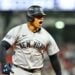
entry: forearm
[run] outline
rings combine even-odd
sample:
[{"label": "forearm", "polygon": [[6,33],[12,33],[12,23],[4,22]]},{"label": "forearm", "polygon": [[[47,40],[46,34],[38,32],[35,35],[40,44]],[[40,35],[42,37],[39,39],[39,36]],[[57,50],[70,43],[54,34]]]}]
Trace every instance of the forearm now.
[{"label": "forearm", "polygon": [[55,55],[49,56],[52,66],[56,74],[57,75],[62,75],[61,71],[61,67],[56,53]]},{"label": "forearm", "polygon": [[4,41],[3,40],[0,44],[0,61],[2,65],[1,70],[3,74],[9,75],[10,73],[11,71],[12,73],[11,66],[8,62],[7,64],[5,57],[6,59],[6,52],[10,47],[11,46],[8,42]]},{"label": "forearm", "polygon": [[5,41],[1,41],[3,42],[0,42],[0,61],[2,64],[6,63],[5,56],[6,58],[6,51],[10,46],[10,44]]}]

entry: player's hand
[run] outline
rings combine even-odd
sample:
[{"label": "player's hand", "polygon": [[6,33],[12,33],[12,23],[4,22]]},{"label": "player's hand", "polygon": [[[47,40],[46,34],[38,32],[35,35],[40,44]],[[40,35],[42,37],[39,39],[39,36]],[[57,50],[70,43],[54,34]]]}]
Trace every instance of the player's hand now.
[{"label": "player's hand", "polygon": [[9,73],[14,71],[11,70],[11,65],[9,64],[6,64],[2,65],[2,73],[5,74],[11,74]]}]

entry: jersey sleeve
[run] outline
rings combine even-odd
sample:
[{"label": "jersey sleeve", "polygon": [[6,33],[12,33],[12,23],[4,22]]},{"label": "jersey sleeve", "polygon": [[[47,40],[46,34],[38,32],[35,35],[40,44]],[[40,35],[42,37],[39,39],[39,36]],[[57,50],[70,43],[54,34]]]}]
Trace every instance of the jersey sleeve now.
[{"label": "jersey sleeve", "polygon": [[49,34],[48,37],[49,37],[48,40],[49,40],[48,45],[48,55],[53,55],[59,52],[59,49],[53,37]]},{"label": "jersey sleeve", "polygon": [[18,35],[17,36],[19,27],[18,25],[17,27],[15,27],[8,31],[8,32],[5,36],[2,41],[5,40],[3,41],[7,41],[10,45],[14,44],[16,40]]}]

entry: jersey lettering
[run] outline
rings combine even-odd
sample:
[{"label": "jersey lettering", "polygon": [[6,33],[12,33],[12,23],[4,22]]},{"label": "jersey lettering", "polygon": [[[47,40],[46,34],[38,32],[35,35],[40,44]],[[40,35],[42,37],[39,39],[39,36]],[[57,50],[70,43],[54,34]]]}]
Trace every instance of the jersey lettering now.
[{"label": "jersey lettering", "polygon": [[44,44],[37,40],[35,41],[30,40],[26,40],[26,41],[19,43],[20,48],[31,48],[44,49],[45,48]]}]

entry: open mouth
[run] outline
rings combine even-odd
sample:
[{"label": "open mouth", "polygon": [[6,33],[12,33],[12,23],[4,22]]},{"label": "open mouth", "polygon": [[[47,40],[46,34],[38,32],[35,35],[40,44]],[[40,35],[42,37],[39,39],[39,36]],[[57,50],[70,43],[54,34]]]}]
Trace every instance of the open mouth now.
[{"label": "open mouth", "polygon": [[40,21],[39,24],[42,24],[43,22],[44,21]]}]

